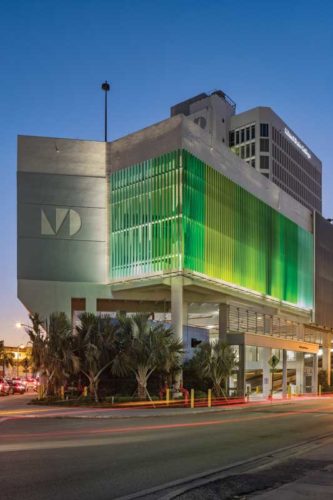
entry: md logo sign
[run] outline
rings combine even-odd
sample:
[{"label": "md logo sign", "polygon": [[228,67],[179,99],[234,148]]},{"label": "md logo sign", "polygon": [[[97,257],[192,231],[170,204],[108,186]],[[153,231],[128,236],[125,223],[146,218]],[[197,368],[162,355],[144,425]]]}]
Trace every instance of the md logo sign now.
[{"label": "md logo sign", "polygon": [[56,208],[45,209],[41,209],[41,235],[45,236],[66,237],[71,237],[78,233],[81,228],[81,218],[78,212],[72,209],[56,207]]}]

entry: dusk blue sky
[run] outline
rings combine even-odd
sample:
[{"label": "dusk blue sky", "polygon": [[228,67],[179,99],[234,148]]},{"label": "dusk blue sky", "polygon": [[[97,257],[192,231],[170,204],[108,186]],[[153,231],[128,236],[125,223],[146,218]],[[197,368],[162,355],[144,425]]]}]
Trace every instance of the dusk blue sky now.
[{"label": "dusk blue sky", "polygon": [[1,267],[0,310],[1,314],[0,335],[8,344],[15,345],[27,341],[23,331],[15,328],[16,321],[27,322],[27,314],[16,298],[16,141],[19,134],[103,140],[103,97],[100,85],[106,78],[111,82],[109,136],[113,139],[168,117],[170,106],[200,92],[222,89],[236,102],[238,112],[260,105],[272,107],[323,161],[323,212],[326,217],[333,217],[332,129],[333,55],[333,2],[326,0],[317,1],[303,0],[240,0],[236,2],[229,0],[123,0],[119,1],[89,0],[0,0],[0,7],[0,163],[1,167],[0,256]]}]

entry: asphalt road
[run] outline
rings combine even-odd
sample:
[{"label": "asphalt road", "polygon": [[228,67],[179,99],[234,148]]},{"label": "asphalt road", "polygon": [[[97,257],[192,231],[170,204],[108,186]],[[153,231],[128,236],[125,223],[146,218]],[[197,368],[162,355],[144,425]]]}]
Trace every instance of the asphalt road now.
[{"label": "asphalt road", "polygon": [[25,400],[17,397],[0,401],[0,500],[86,499],[103,500],[114,499],[174,480],[220,467],[323,434],[333,432],[333,399],[302,401],[295,403],[267,406],[253,406],[246,409],[233,409],[228,411],[196,414],[187,409],[183,414],[141,418],[80,418],[56,417],[51,410],[33,409],[24,406]]}]

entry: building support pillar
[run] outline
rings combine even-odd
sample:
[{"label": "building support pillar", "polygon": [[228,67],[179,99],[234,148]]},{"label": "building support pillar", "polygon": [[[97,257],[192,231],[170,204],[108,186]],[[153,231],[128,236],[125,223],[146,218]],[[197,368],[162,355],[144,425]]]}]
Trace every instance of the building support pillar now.
[{"label": "building support pillar", "polygon": [[303,393],[304,391],[304,353],[302,352],[297,352],[296,355],[296,389],[298,393]]},{"label": "building support pillar", "polygon": [[325,337],[323,345],[322,366],[323,370],[327,371],[326,372],[326,380],[328,385],[330,386],[331,384],[331,334],[327,333],[324,333]]},{"label": "building support pillar", "polygon": [[318,356],[317,354],[313,354],[313,358],[312,377],[312,392],[315,394],[319,393],[318,392]]},{"label": "building support pillar", "polygon": [[[185,320],[187,324],[187,306],[184,307],[183,296],[183,282],[182,278],[173,278],[171,281],[171,322],[176,338],[183,342],[184,342],[183,334],[184,314],[185,312],[186,316]],[[183,375],[182,370],[176,375],[175,386],[177,390],[183,384]]]},{"label": "building support pillar", "polygon": [[282,391],[283,397],[286,397],[287,396],[288,388],[287,375],[288,377],[287,364],[287,351],[288,350],[284,349],[282,351],[282,358],[283,356],[282,363],[283,367],[282,380]]},{"label": "building support pillar", "polygon": [[245,377],[246,369],[245,371],[246,365],[246,354],[245,345],[243,344],[238,346],[239,358],[238,364],[237,381],[237,395],[240,396],[245,396]]},{"label": "building support pillar", "polygon": [[222,303],[220,304],[219,305],[219,340],[223,342],[227,342],[228,324],[229,305]]},{"label": "building support pillar", "polygon": [[272,378],[271,367],[269,363],[270,357],[271,359],[272,352],[271,348],[268,348],[264,347],[263,350],[263,394],[264,398],[268,398],[270,396],[272,388]]},{"label": "building support pillar", "polygon": [[86,297],[86,312],[89,313],[96,314],[97,312],[97,302],[96,297]]}]

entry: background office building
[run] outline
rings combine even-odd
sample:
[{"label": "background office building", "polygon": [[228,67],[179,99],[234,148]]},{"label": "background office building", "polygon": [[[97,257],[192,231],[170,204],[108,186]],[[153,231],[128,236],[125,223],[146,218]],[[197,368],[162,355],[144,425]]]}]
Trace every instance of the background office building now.
[{"label": "background office building", "polygon": [[280,117],[270,107],[257,107],[236,115],[236,104],[220,90],[209,94],[202,94],[181,103],[171,108],[171,115],[183,113],[208,132],[214,142],[221,142],[230,146],[231,150],[249,165],[268,178],[310,210],[322,211],[322,167],[321,162],[317,157]]},{"label": "background office building", "polygon": [[[330,372],[331,330],[333,326],[333,314],[327,297],[320,295],[319,289],[333,290],[333,255],[328,247],[333,238],[331,225],[318,214],[314,217],[312,211],[255,168],[251,168],[229,148],[230,120],[234,119],[235,105],[222,91],[188,101],[172,108],[171,118],[110,143],[21,136],[18,145],[18,296],[27,309],[45,316],[56,310],[75,316],[83,311],[113,314],[118,311],[154,313],[155,320],[172,323],[176,333],[184,342],[187,356],[191,356],[196,341],[221,338],[236,348],[240,366],[234,378],[234,384],[243,394],[247,386],[260,385],[267,396],[273,383],[268,362],[274,352],[280,358],[282,391],[287,391],[287,382],[293,381],[301,391],[316,390],[319,354],[323,349],[322,366]],[[260,119],[255,124],[255,144],[260,143]],[[210,101],[204,109],[197,109],[198,103],[206,99]]]}]

